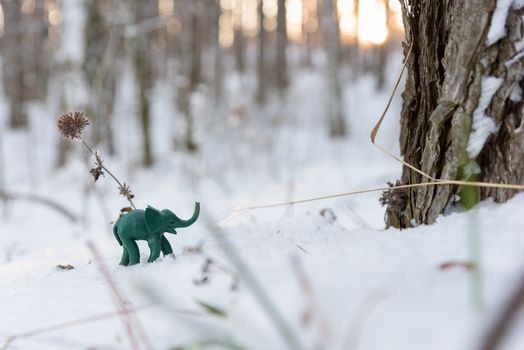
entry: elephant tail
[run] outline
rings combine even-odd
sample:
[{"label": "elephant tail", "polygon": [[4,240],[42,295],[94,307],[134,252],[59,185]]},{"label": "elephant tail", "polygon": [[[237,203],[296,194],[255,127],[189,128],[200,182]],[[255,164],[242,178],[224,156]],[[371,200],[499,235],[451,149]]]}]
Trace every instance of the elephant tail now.
[{"label": "elephant tail", "polygon": [[114,235],[120,246],[122,246],[122,243],[120,237],[118,236],[117,229],[117,225],[115,222],[115,225],[113,227],[113,231]]}]

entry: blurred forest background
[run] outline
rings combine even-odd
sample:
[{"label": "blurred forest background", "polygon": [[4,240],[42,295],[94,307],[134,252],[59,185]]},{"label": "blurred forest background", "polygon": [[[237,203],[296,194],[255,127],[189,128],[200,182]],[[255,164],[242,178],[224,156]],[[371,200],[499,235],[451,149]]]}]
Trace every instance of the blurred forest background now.
[{"label": "blurred forest background", "polygon": [[[4,122],[0,132],[8,128],[30,133],[39,133],[38,119],[55,120],[59,114],[71,110],[84,110],[92,122],[91,140],[110,155],[125,153],[127,145],[119,145],[114,136],[122,130],[118,120],[136,123],[136,161],[150,167],[156,160],[152,120],[155,114],[154,101],[160,94],[170,106],[157,113],[165,122],[161,128],[170,129],[171,135],[171,150],[198,152],[204,139],[198,137],[199,130],[206,129],[219,133],[221,129],[240,127],[249,123],[267,123],[275,125],[287,118],[282,112],[288,101],[287,89],[302,72],[317,72],[326,95],[318,98],[325,114],[324,126],[331,137],[342,137],[352,130],[343,101],[343,87],[363,74],[372,74],[377,89],[384,88],[388,60],[402,38],[402,20],[398,1],[376,0],[157,0],[144,1],[2,0],[0,12],[1,58],[4,101],[1,105]],[[56,139],[56,155],[52,166],[62,167],[68,159],[70,143]],[[123,104],[134,104],[133,108],[124,111],[117,106],[122,90],[130,98]]]},{"label": "blurred forest background", "polygon": [[[250,349],[281,349],[286,342],[294,349],[466,349],[483,337],[515,281],[522,280],[522,194],[501,206],[488,201],[465,213],[452,186],[413,187],[407,192],[385,191],[394,201],[379,200],[381,186],[397,178],[409,186],[426,180],[381,152],[395,153],[436,178],[472,180],[482,170],[481,181],[522,184],[522,110],[524,23],[523,1],[403,1],[383,0],[0,0],[0,301],[0,341],[7,350],[12,342],[34,341],[24,349],[55,349],[56,342],[72,341],[80,349],[93,349],[106,342],[121,350],[131,348],[118,319],[69,329],[39,347],[30,329],[63,330],[52,326],[116,309],[129,313],[107,296],[113,279],[128,294],[123,304],[136,307],[158,301],[142,289],[161,291],[173,304],[160,304],[162,311],[184,308],[215,314],[211,321],[176,315],[163,325],[156,314],[139,311],[147,330],[160,348],[197,344],[248,344]],[[89,170],[98,159],[57,133],[58,116],[73,111],[85,112],[90,124],[83,136],[125,186],[131,186],[137,208],[168,208],[186,219],[196,200],[202,203],[202,219],[173,239],[176,258],[128,268],[117,265],[122,251],[112,232],[112,225],[126,201],[109,177],[95,184]],[[394,95],[376,147],[368,136],[385,108],[404,59],[408,56],[404,93]],[[467,124],[435,123],[430,117],[442,104]],[[507,349],[522,349],[523,325],[519,326]],[[485,191],[483,197],[505,202],[518,191],[500,191],[497,197]],[[108,284],[103,283],[95,259],[110,265]],[[420,226],[406,231],[384,230],[385,210],[394,227]],[[86,240],[95,241],[103,260],[86,248]],[[201,299],[226,311],[231,317],[218,316]],[[468,140],[475,140],[478,153],[466,155]],[[444,93],[462,92],[464,99],[449,101]],[[486,41],[489,27],[498,35],[493,42]],[[293,333],[308,346],[293,346]],[[477,118],[483,132],[472,138]],[[233,249],[220,241],[221,236],[232,240]],[[492,129],[496,117],[506,124]],[[507,314],[519,309],[510,303]],[[343,191],[362,191],[351,197]],[[148,250],[142,241],[142,259]],[[489,157],[478,156],[482,147]],[[518,297],[522,305],[524,284]],[[504,327],[512,323],[502,317]]]}]

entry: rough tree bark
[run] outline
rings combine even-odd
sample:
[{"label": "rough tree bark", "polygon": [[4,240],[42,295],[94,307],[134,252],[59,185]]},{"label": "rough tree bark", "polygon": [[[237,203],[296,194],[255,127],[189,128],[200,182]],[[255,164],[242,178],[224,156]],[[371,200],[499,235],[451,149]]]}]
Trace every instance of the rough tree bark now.
[{"label": "rough tree bark", "polygon": [[[439,1],[401,0],[406,37],[403,53],[408,54],[409,45],[413,45],[412,52],[407,61],[408,73],[405,90],[402,97],[400,148],[406,162],[415,166],[434,178],[467,180],[472,179],[489,182],[522,184],[524,180],[524,163],[523,100],[522,95],[524,55],[522,49],[524,9],[514,7],[510,2],[498,0]],[[399,197],[406,199],[400,204],[388,205],[386,216],[387,225],[403,228],[419,224],[431,224],[446,209],[455,194],[459,194],[466,189],[446,185],[412,188]],[[508,200],[516,191],[501,189],[475,189],[478,199],[492,197],[498,202]],[[424,182],[429,180],[404,166],[401,182],[405,184]]]}]

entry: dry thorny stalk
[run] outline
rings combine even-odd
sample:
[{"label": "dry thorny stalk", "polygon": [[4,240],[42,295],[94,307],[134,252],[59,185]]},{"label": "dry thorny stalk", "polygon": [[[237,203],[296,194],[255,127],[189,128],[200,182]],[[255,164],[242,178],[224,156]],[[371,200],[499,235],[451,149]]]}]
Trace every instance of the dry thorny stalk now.
[{"label": "dry thorny stalk", "polygon": [[95,182],[107,173],[118,185],[119,194],[125,197],[129,203],[130,207],[121,208],[121,214],[136,208],[133,202],[134,195],[131,190],[128,184],[121,182],[105,165],[99,154],[99,152],[94,150],[82,137],[82,133],[86,127],[90,125],[89,121],[83,112],[76,111],[63,114],[58,120],[57,125],[59,131],[63,137],[79,141],[95,159],[94,167],[90,170],[90,174],[92,175]]}]

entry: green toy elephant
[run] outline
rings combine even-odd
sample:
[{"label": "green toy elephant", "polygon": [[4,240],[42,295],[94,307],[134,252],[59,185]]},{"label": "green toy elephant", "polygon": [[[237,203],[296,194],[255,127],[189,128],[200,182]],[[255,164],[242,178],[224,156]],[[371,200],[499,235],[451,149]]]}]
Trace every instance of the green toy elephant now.
[{"label": "green toy elephant", "polygon": [[181,228],[190,226],[196,221],[199,216],[200,210],[200,203],[195,201],[195,208],[192,217],[188,220],[182,220],[169,210],[165,209],[161,211],[149,206],[144,210],[139,209],[130,211],[118,219],[113,228],[113,232],[116,239],[123,248],[123,253],[120,264],[125,266],[139,263],[140,255],[136,240],[147,240],[150,250],[150,254],[148,262],[154,262],[160,255],[160,250],[165,256],[173,253],[172,247],[167,239],[164,235],[165,232],[176,234],[176,228]]}]

